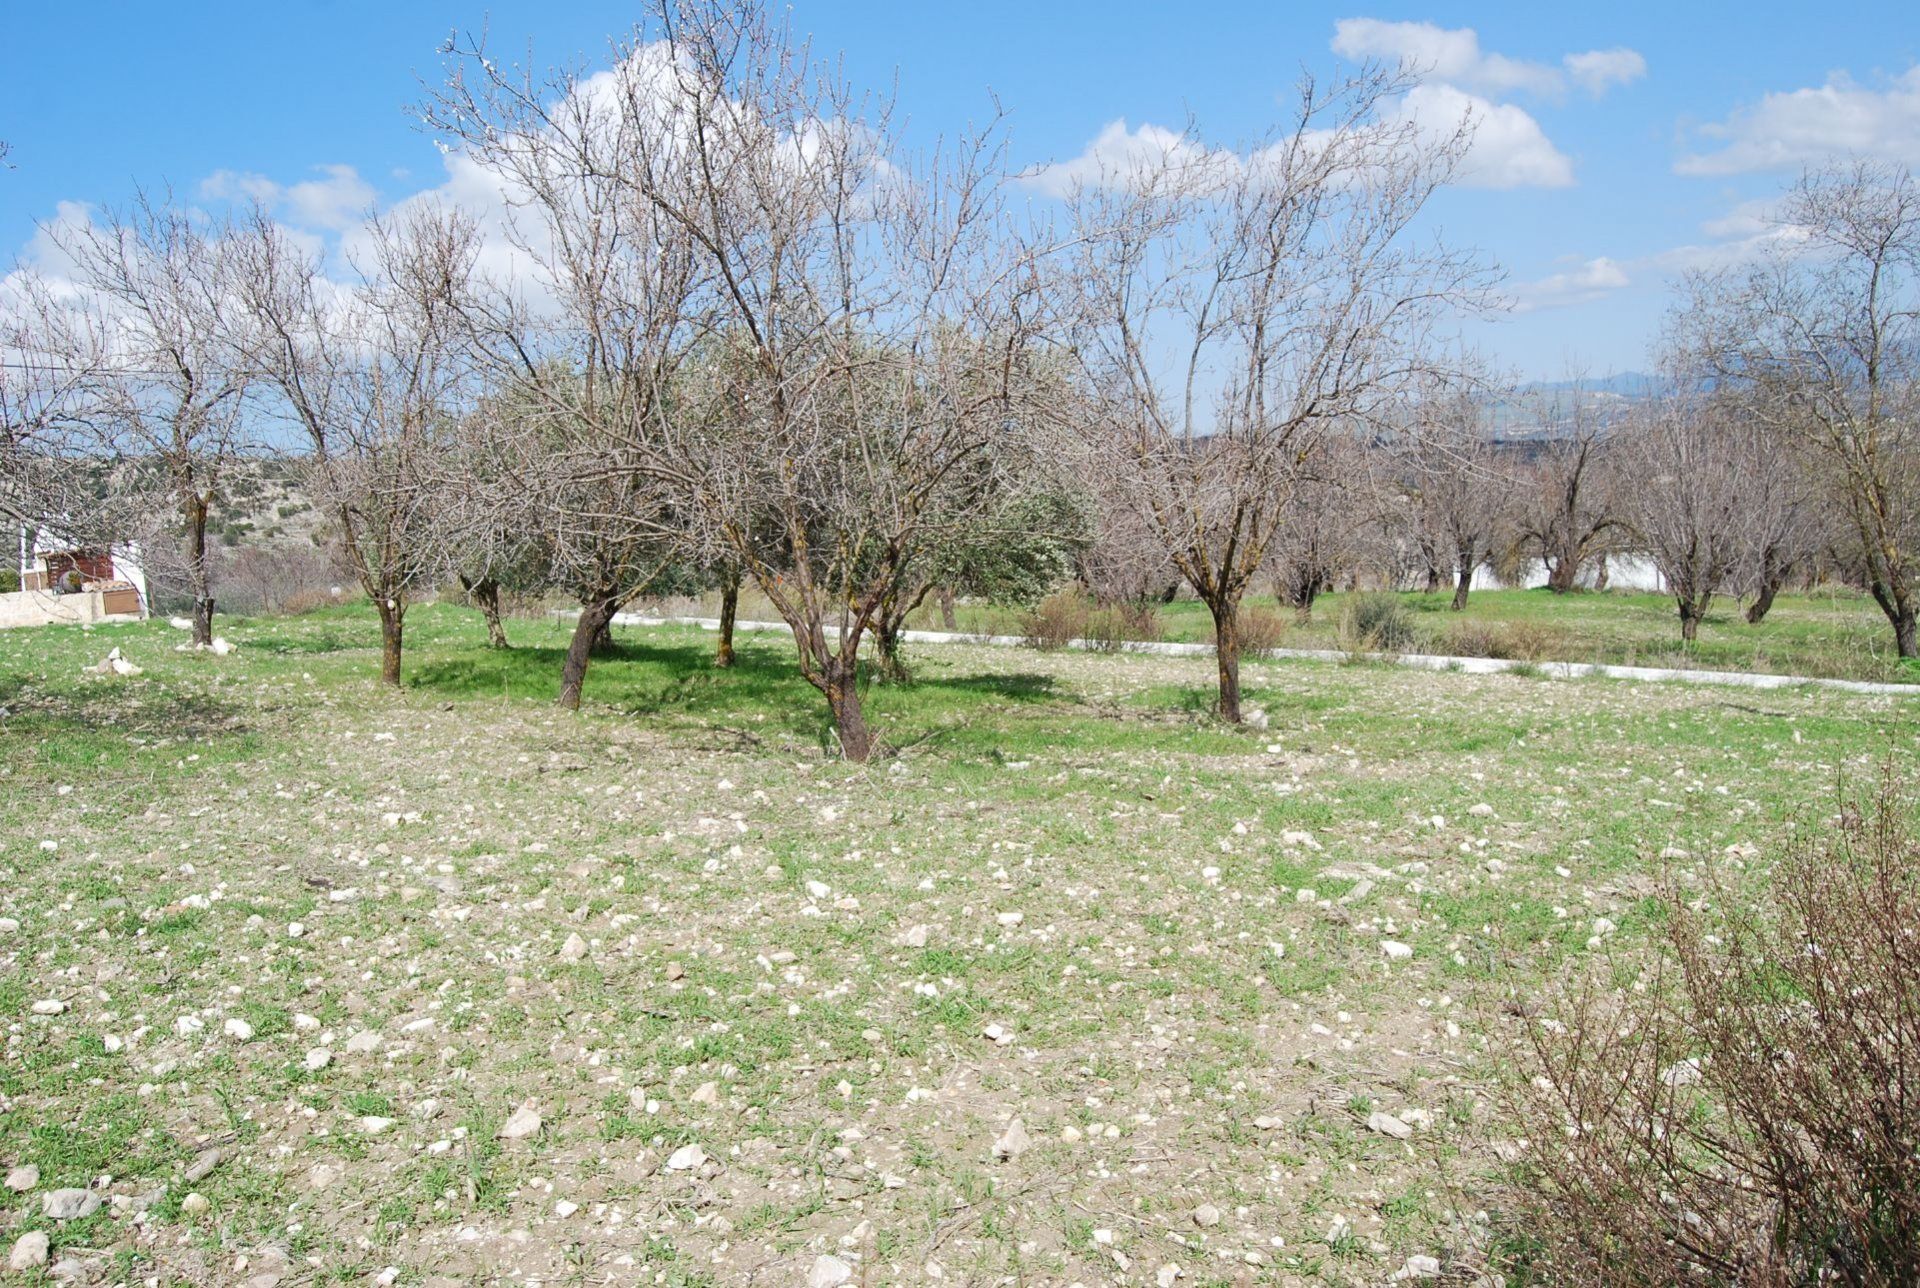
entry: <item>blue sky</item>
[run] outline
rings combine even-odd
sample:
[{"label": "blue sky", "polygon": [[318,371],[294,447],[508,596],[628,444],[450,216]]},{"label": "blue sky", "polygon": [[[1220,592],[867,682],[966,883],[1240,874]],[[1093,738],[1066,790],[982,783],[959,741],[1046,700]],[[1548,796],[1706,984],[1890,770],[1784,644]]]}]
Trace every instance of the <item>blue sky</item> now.
[{"label": "blue sky", "polygon": [[[1920,19],[1911,3],[1781,4],[1618,3],[1592,6],[1225,3],[1150,4],[981,1],[964,5],[792,0],[793,21],[825,51],[841,51],[856,82],[897,86],[912,132],[930,137],[984,115],[990,90],[1012,111],[1014,155],[1024,163],[1069,162],[1103,136],[1194,120],[1217,143],[1249,139],[1274,121],[1303,66],[1324,73],[1363,53],[1407,54],[1431,69],[1421,111],[1471,102],[1483,123],[1476,186],[1448,193],[1433,215],[1454,242],[1480,247],[1504,267],[1521,312],[1485,330],[1484,344],[1529,377],[1642,368],[1679,269],[1739,255],[1762,231],[1766,204],[1811,156],[1842,149],[1920,164]],[[440,70],[436,48],[452,27],[487,27],[501,56],[604,65],[607,33],[628,28],[637,10],[600,2],[464,4],[319,0],[173,5],[4,1],[0,21],[10,57],[0,85],[0,138],[12,142],[14,170],[0,172],[0,256],[34,254],[34,227],[69,203],[117,203],[141,183],[197,202],[268,181],[286,217],[325,232],[369,200],[387,203],[446,181],[441,156],[404,109]]]}]

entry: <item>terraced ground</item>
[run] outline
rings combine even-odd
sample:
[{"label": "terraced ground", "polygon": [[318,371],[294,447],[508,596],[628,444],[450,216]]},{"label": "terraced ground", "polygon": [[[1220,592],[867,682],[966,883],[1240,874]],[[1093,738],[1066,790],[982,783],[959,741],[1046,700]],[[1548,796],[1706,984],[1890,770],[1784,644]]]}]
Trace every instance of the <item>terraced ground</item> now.
[{"label": "terraced ground", "polygon": [[[943,646],[916,652],[914,685],[870,690],[871,713],[898,753],[864,769],[834,761],[820,709],[778,638],[750,637],[733,672],[708,667],[709,637],[682,628],[624,632],[576,717],[548,705],[564,637],[552,623],[511,622],[515,650],[491,652],[470,613],[426,606],[411,615],[407,688],[379,689],[375,623],[358,610],[223,623],[235,654],[183,653],[165,624],[0,634],[0,1166],[39,1169],[29,1191],[4,1193],[4,1241],[46,1230],[53,1263],[86,1282],[660,1284],[937,1283],[1377,1283],[1430,1270],[1473,1283],[1506,1239],[1497,1097],[1509,1011],[1573,971],[1630,969],[1657,914],[1660,881],[1691,882],[1709,862],[1757,879],[1787,833],[1830,812],[1833,788],[1920,753],[1914,699],[1251,663],[1247,688],[1267,727],[1229,730],[1208,720],[1210,661]],[[43,1202],[64,1187],[104,1199],[92,1216],[56,1222]],[[88,670],[116,645],[141,675]]]}]

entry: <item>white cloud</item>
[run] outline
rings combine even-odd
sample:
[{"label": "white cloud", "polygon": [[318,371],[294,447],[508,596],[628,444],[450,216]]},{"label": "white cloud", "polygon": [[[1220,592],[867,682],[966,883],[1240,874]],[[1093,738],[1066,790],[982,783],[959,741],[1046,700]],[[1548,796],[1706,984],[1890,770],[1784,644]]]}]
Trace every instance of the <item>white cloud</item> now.
[{"label": "white cloud", "polygon": [[1123,119],[1108,123],[1080,155],[1068,161],[1032,168],[1018,177],[1020,182],[1046,195],[1061,198],[1083,188],[1130,187],[1146,176],[1189,167],[1209,173],[1216,167],[1235,168],[1240,162],[1229,153],[1211,151],[1184,133],[1147,123],[1131,130]]},{"label": "white cloud", "polygon": [[1596,98],[1615,85],[1625,85],[1643,77],[1648,69],[1644,57],[1632,49],[1617,47],[1609,50],[1598,50],[1566,55],[1562,61],[1571,77]]},{"label": "white cloud", "polygon": [[1463,186],[1497,189],[1529,187],[1559,188],[1574,184],[1572,162],[1554,146],[1535,119],[1523,109],[1511,104],[1497,104],[1448,84],[1417,85],[1391,108],[1392,119],[1414,122],[1426,138],[1443,138],[1453,133],[1463,119],[1470,119],[1474,136],[1457,181]]},{"label": "white cloud", "polygon": [[1534,281],[1518,284],[1512,288],[1513,311],[1519,314],[1594,301],[1632,284],[1632,278],[1621,264],[1607,256],[1582,261],[1570,269]]},{"label": "white cloud", "polygon": [[1551,94],[1563,88],[1559,71],[1544,64],[1510,58],[1482,50],[1477,34],[1472,28],[1446,29],[1427,22],[1395,22],[1366,18],[1338,20],[1332,45],[1334,52],[1352,59],[1378,59],[1406,64],[1437,80],[1488,93],[1530,92]]},{"label": "white cloud", "polygon": [[1565,92],[1568,77],[1597,97],[1615,85],[1628,83],[1646,74],[1645,59],[1637,52],[1623,47],[1564,55],[1559,68],[1543,62],[1513,58],[1483,49],[1476,31],[1470,28],[1444,28],[1429,22],[1399,22],[1353,17],[1336,22],[1332,51],[1347,58],[1392,61],[1416,70],[1425,78],[1496,97],[1518,92],[1552,96]]},{"label": "white cloud", "polygon": [[1837,154],[1865,155],[1908,164],[1920,164],[1920,64],[1878,89],[1859,85],[1844,74],[1834,74],[1823,86],[1771,93],[1699,132],[1704,138],[1722,144],[1715,150],[1683,156],[1674,168],[1684,175],[1719,176],[1766,170],[1789,169],[1826,160]]},{"label": "white cloud", "polygon": [[339,231],[353,225],[371,209],[378,194],[351,166],[336,164],[314,167],[325,177],[283,186],[261,175],[221,169],[202,181],[199,190],[203,197],[218,200],[249,199],[280,213],[294,226]]}]

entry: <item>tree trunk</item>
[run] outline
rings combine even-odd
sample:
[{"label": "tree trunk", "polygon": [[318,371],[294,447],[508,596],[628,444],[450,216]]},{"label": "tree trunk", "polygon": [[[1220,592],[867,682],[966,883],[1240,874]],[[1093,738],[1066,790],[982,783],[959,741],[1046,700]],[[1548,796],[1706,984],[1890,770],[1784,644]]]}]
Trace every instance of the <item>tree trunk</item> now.
[{"label": "tree trunk", "polygon": [[1920,657],[1920,625],[1913,606],[1909,604],[1892,620],[1895,628],[1898,657],[1905,659]]},{"label": "tree trunk", "polygon": [[490,647],[497,649],[508,649],[510,645],[503,628],[500,604],[500,588],[497,581],[490,577],[471,582],[461,576],[461,584],[468,594],[470,599],[481,612],[486,623]]},{"label": "tree trunk", "polygon": [[844,758],[853,763],[865,764],[872,756],[873,741],[865,720],[857,684],[857,660],[837,657],[827,663],[820,686],[827,698]]},{"label": "tree trunk", "polygon": [[388,597],[377,601],[382,633],[382,657],[381,680],[384,685],[400,687],[403,644],[403,624],[405,604],[396,597]]},{"label": "tree trunk", "polygon": [[1239,671],[1240,643],[1237,627],[1237,600],[1221,599],[1208,604],[1215,626],[1215,645],[1219,690],[1217,711],[1220,718],[1227,723],[1238,724],[1242,721]]},{"label": "tree trunk", "polygon": [[1442,582],[1442,571],[1436,562],[1429,561],[1426,568],[1424,592],[1430,594],[1435,593],[1440,589]]},{"label": "tree trunk", "polygon": [[741,576],[737,567],[729,566],[723,572],[721,578],[721,596],[719,622],[719,637],[714,660],[715,668],[729,668],[735,663],[734,632],[736,623]]},{"label": "tree trunk", "polygon": [[1786,573],[1785,563],[1770,549],[1763,554],[1761,574],[1755,599],[1746,610],[1745,619],[1749,624],[1756,625],[1763,621],[1772,607],[1777,594],[1784,584]]},{"label": "tree trunk", "polygon": [[875,676],[883,682],[894,683],[904,683],[910,678],[899,652],[902,621],[884,614],[875,621]]},{"label": "tree trunk", "polygon": [[1608,556],[1602,554],[1598,560],[1595,584],[1595,590],[1603,592],[1608,589],[1610,582],[1610,572]]},{"label": "tree trunk", "polygon": [[620,606],[620,599],[607,596],[589,600],[583,605],[565,657],[557,705],[567,710],[578,710],[591,655],[597,651],[596,645]]},{"label": "tree trunk", "polygon": [[943,586],[936,592],[938,601],[943,629],[950,632],[957,631],[956,596],[952,586]]},{"label": "tree trunk", "polygon": [[1462,612],[1467,605],[1474,573],[1474,561],[1469,552],[1463,552],[1457,561],[1457,575],[1455,588],[1451,603],[1451,611]]},{"label": "tree trunk", "polygon": [[1578,561],[1570,556],[1548,560],[1548,587],[1554,594],[1567,594],[1575,589],[1579,570]]},{"label": "tree trunk", "polygon": [[1678,600],[1682,639],[1688,643],[1693,643],[1697,638],[1699,622],[1701,612],[1691,599],[1682,596]]},{"label": "tree trunk", "polygon": [[212,623],[215,607],[210,588],[210,576],[207,558],[206,533],[208,518],[208,504],[196,495],[183,505],[188,545],[188,575],[193,597],[191,644],[205,648],[212,643]]}]

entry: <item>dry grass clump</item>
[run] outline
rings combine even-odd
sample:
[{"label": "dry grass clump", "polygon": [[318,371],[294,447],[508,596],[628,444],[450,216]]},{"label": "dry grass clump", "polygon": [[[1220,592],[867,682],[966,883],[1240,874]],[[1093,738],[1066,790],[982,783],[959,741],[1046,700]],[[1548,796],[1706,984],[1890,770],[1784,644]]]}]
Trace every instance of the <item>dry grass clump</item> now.
[{"label": "dry grass clump", "polygon": [[1542,624],[1533,622],[1495,622],[1459,621],[1452,624],[1441,643],[1445,652],[1452,656],[1477,657],[1523,661],[1538,661],[1564,655],[1564,640],[1561,632]]},{"label": "dry grass clump", "polygon": [[1096,602],[1080,587],[1069,587],[1044,598],[1024,620],[1022,632],[1027,646],[1043,650],[1063,649],[1076,640],[1085,640],[1092,651],[1117,653],[1125,643],[1161,639],[1157,607],[1151,603],[1124,601],[1104,605]]}]

